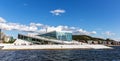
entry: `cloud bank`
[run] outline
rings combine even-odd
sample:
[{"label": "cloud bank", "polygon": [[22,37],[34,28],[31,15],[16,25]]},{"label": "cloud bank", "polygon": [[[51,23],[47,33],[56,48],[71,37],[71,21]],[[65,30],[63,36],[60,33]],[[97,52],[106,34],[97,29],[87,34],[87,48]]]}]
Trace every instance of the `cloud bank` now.
[{"label": "cloud bank", "polygon": [[90,31],[90,32],[77,27],[61,26],[63,25],[56,26],[52,26],[46,25],[39,23],[30,23],[29,25],[25,25],[17,23],[14,23],[8,22],[4,19],[1,17],[0,18],[0,29],[9,30],[15,30],[29,32],[33,31],[31,32],[45,33],[47,30],[47,32],[54,31],[69,31],[73,33],[75,35],[86,35],[95,34],[98,32],[94,31]]}]

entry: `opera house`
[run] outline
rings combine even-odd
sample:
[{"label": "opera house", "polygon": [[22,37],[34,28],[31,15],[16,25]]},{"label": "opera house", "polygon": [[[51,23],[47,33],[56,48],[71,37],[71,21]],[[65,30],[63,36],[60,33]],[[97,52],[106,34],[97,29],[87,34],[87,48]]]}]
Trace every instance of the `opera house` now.
[{"label": "opera house", "polygon": [[39,45],[44,44],[78,44],[79,42],[72,40],[72,32],[66,31],[50,31],[52,32],[47,32],[43,34],[33,35],[32,35],[18,34],[18,39],[24,40],[28,42],[31,42],[33,44],[41,44]]}]

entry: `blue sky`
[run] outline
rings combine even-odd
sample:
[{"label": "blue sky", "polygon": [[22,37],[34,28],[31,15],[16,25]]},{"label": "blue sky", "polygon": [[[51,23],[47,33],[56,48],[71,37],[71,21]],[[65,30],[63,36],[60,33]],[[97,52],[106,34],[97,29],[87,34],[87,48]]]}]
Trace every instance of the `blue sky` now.
[{"label": "blue sky", "polygon": [[[66,26],[70,28],[71,27],[73,27],[78,28],[79,32],[83,32],[82,31],[85,33],[86,32],[93,36],[97,37],[110,38],[116,39],[120,39],[120,34],[119,30],[120,30],[119,26],[120,20],[120,0],[0,0],[0,17],[6,21],[7,23],[4,24],[13,23],[19,23],[20,25],[24,25],[29,26],[30,23],[39,24],[37,23],[43,24],[49,26],[54,26],[54,28],[57,27],[61,26],[65,27]],[[14,31],[14,33],[19,31],[12,30],[10,32],[8,31],[4,31],[9,34],[12,33]],[[95,34],[90,34],[93,32]]]}]

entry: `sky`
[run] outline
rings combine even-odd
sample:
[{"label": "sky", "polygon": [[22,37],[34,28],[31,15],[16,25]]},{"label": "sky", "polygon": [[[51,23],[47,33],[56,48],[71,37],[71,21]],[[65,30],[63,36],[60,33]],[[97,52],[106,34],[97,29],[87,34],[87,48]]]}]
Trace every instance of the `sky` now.
[{"label": "sky", "polygon": [[0,0],[0,27],[7,35],[18,36],[16,35],[20,32],[30,32],[32,31],[41,33],[45,32],[46,28],[56,30],[56,29],[60,29],[63,31],[71,31],[76,35],[89,35],[95,37],[105,38],[109,38],[117,40],[120,40],[120,23],[119,25],[120,21],[120,0]]}]

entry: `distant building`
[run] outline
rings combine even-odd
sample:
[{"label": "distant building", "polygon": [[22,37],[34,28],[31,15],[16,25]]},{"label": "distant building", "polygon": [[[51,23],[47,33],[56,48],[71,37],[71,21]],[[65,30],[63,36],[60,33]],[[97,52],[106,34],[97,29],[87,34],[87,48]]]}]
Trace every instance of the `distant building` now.
[{"label": "distant building", "polygon": [[3,38],[4,42],[8,42],[11,41],[11,37],[9,36],[4,36],[4,40]]},{"label": "distant building", "polygon": [[5,41],[3,40],[5,35],[3,32],[0,32],[0,43],[3,43]]},{"label": "distant building", "polygon": [[92,40],[88,40],[87,42],[88,44],[92,44],[93,41]]},{"label": "distant building", "polygon": [[12,39],[14,38],[10,36],[6,36],[4,32],[1,31],[1,28],[0,30],[0,43],[8,42],[11,41],[15,41]]}]

